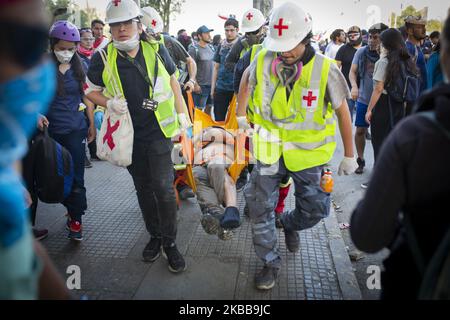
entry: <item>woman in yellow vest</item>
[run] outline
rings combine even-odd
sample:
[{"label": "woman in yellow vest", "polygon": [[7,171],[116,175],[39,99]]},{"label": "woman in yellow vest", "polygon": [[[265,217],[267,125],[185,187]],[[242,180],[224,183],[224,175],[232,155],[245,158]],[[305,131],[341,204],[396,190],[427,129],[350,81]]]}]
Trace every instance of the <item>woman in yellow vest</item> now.
[{"label": "woman in yellow vest", "polygon": [[277,242],[274,211],[278,194],[277,189],[282,178],[287,174],[293,178],[295,187],[295,210],[282,214],[281,221],[285,235],[286,246],[291,253],[299,250],[299,238],[298,231],[312,227],[329,214],[330,204],[330,194],[323,192],[320,186],[321,173],[324,165],[331,160],[336,146],[334,112],[337,117],[344,146],[345,157],[340,166],[339,173],[351,174],[357,167],[353,152],[351,119],[346,100],[350,94],[344,77],[332,60],[315,52],[310,43],[312,35],[312,18],[294,3],[286,3],[274,10],[269,23],[269,34],[264,43],[264,47],[243,75],[238,98],[238,121],[240,129],[249,130],[246,115],[246,106],[249,104],[254,113],[253,156],[258,160],[251,174],[251,179],[244,191],[252,223],[254,245],[257,256],[264,261],[264,268],[254,277],[257,289],[268,290],[274,286],[281,264],[281,259],[276,246]]},{"label": "woman in yellow vest", "polygon": [[[121,114],[129,111],[133,122],[134,137],[132,163],[128,168],[134,182],[140,207],[151,239],[143,251],[143,261],[152,263],[159,257],[161,251],[167,257],[170,271],[175,273],[186,270],[186,264],[175,243],[177,231],[176,221],[177,207],[175,195],[172,185],[173,181],[173,165],[171,157],[172,143],[171,138],[179,133],[179,129],[187,129],[191,125],[182,101],[180,86],[175,76],[176,68],[166,49],[146,40],[140,21],[141,11],[133,0],[111,0],[106,10],[106,21],[110,26],[113,41],[105,48],[107,68],[99,52],[93,57],[88,74],[88,95],[97,105],[106,106],[110,112]],[[121,94],[114,96],[116,86]]]}]

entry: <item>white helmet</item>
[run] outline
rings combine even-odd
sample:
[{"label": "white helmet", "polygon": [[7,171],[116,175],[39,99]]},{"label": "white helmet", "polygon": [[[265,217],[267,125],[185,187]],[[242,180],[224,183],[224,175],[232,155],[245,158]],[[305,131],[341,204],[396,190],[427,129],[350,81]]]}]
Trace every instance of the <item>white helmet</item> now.
[{"label": "white helmet", "polygon": [[265,20],[264,16],[260,10],[253,8],[244,13],[244,14],[241,21],[241,31],[245,33],[249,32],[253,32],[257,30],[262,27],[266,22],[266,18]]},{"label": "white helmet", "polygon": [[108,4],[106,11],[106,18],[105,22],[109,24],[114,23],[127,21],[142,16],[141,10],[133,0],[111,0]]},{"label": "white helmet", "polygon": [[152,29],[155,34],[163,32],[163,21],[160,15],[153,7],[148,6],[143,8],[142,9],[143,16],[142,18],[142,22],[147,28]]},{"label": "white helmet", "polygon": [[294,49],[299,43],[305,39],[308,34],[312,31],[312,20],[311,16],[303,11],[300,7],[293,3],[288,2],[274,9],[271,15],[269,25],[269,33],[263,44],[268,50],[276,52],[285,52]]}]

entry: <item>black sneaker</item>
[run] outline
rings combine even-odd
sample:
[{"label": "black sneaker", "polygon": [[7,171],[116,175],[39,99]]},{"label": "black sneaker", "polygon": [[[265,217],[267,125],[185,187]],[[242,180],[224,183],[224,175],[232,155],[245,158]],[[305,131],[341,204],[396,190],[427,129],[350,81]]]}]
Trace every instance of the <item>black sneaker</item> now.
[{"label": "black sneaker", "polygon": [[368,131],[367,131],[365,136],[366,140],[371,140],[371,133]]},{"label": "black sneaker", "polygon": [[355,171],[356,174],[362,174],[364,170],[365,164],[365,160],[358,158],[357,159],[358,168]]},{"label": "black sneaker", "polygon": [[202,215],[201,220],[201,224],[205,232],[212,235],[217,234],[218,230],[220,226],[220,222],[218,218],[215,217],[209,213],[206,213]]},{"label": "black sneaker", "polygon": [[156,261],[159,257],[160,255],[162,242],[161,238],[156,238],[152,237],[149,242],[144,249],[142,254],[144,263],[145,262],[152,262]]},{"label": "black sneaker", "polygon": [[167,247],[163,247],[163,248],[162,252],[164,257],[168,260],[168,267],[170,271],[174,273],[178,273],[186,270],[186,265],[185,261],[183,257],[176,247],[175,243],[173,243]]},{"label": "black sneaker", "polygon": [[255,279],[255,284],[257,289],[262,290],[269,290],[273,288],[279,272],[279,269],[267,266],[264,266],[262,270],[258,273],[256,274]]},{"label": "black sneaker", "polygon": [[238,208],[230,206],[225,209],[225,211],[220,220],[220,226],[225,229],[235,229],[239,227],[241,223],[240,220],[240,214]]},{"label": "black sneaker", "polygon": [[247,166],[241,173],[237,181],[236,182],[236,188],[237,192],[241,192],[244,188],[248,180],[248,176],[249,172]]},{"label": "black sneaker", "polygon": [[282,223],[281,222],[281,214],[275,213],[275,224],[277,229],[282,229],[283,227]]},{"label": "black sneaker", "polygon": [[85,158],[85,168],[92,168],[93,166],[92,164],[86,156]]},{"label": "black sneaker", "polygon": [[249,212],[249,208],[247,202],[244,207],[244,215],[248,218],[250,218]]},{"label": "black sneaker", "polygon": [[362,183],[361,186],[362,189],[367,189],[369,184],[369,182],[364,182],[366,183]]}]

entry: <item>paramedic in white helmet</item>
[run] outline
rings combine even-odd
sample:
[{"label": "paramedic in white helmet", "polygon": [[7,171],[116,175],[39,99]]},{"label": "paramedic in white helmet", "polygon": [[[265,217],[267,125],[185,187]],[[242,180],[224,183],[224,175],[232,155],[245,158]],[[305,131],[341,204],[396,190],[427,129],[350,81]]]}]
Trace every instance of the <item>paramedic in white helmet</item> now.
[{"label": "paramedic in white helmet", "polygon": [[295,189],[295,210],[282,214],[281,221],[285,236],[286,247],[291,252],[297,252],[299,248],[299,237],[298,232],[312,227],[329,214],[330,206],[330,194],[323,191],[320,186],[322,167],[332,159],[336,146],[335,132],[337,127],[334,117],[336,114],[344,148],[344,158],[339,167],[339,174],[352,174],[357,166],[354,158],[350,115],[346,100],[350,95],[345,78],[332,60],[316,52],[310,44],[312,33],[312,18],[295,4],[287,2],[274,10],[269,23],[269,33],[263,44],[264,47],[244,73],[238,97],[238,121],[240,129],[248,130],[250,127],[247,121],[246,108],[249,103],[253,111],[253,156],[258,159],[244,192],[252,224],[254,247],[257,255],[264,263],[263,269],[255,275],[256,289],[267,290],[274,286],[281,266],[281,259],[277,246],[274,210],[278,195],[276,191],[282,178],[287,174],[293,178]]},{"label": "paramedic in white helmet", "polygon": [[[123,114],[129,111],[132,119],[134,134],[132,164],[127,168],[133,179],[139,203],[150,239],[143,252],[142,258],[146,262],[154,262],[160,255],[161,251],[167,258],[170,271],[176,273],[186,270],[186,264],[175,243],[177,232],[177,207],[175,194],[172,185],[174,179],[171,152],[173,145],[171,139],[182,129],[187,130],[191,125],[182,101],[181,89],[175,76],[176,68],[166,48],[158,45],[155,41],[147,41],[140,19],[141,11],[133,0],[111,0],[106,8],[106,21],[111,27],[112,41],[105,49],[107,66],[106,68],[99,51],[93,56],[87,76],[87,84],[86,95],[97,105],[106,106],[111,113]],[[118,85],[120,93],[115,96],[114,92]]]},{"label": "paramedic in white helmet", "polygon": [[146,26],[146,32],[154,39],[167,48],[172,59],[176,65],[179,71],[177,71],[177,77],[183,86],[184,90],[193,92],[197,73],[197,66],[195,61],[188,53],[181,43],[169,35],[163,33],[163,21],[159,13],[153,8],[148,6],[141,9],[143,14],[142,21],[143,25]]},{"label": "paramedic in white helmet", "polygon": [[230,65],[233,64],[233,65],[237,63],[239,59],[243,57],[245,53],[251,50],[254,45],[259,45],[264,37],[264,28],[267,24],[267,20],[259,9],[252,8],[244,13],[241,22],[241,27],[240,31],[245,33],[233,47],[230,52],[226,60],[226,64]]}]

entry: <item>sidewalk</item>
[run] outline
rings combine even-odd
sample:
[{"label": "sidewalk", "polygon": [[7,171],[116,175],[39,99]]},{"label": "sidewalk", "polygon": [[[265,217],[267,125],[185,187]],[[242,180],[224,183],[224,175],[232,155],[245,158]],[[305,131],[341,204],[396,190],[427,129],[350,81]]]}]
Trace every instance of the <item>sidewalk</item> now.
[{"label": "sidewalk", "polygon": [[[81,290],[76,291],[77,295],[85,294],[91,299],[195,299],[207,300],[224,299],[251,300],[346,299],[361,299],[361,294],[337,222],[335,212],[312,229],[300,233],[301,248],[298,254],[289,253],[285,247],[283,231],[279,231],[279,246],[283,261],[281,273],[275,287],[266,293],[254,289],[254,274],[262,267],[262,263],[255,255],[253,247],[250,222],[243,216],[243,196],[239,194],[239,205],[243,222],[231,241],[221,241],[217,237],[205,233],[200,224],[200,210],[195,199],[183,202],[180,208],[177,243],[181,253],[185,256],[188,268],[186,272],[174,275],[168,270],[166,261],[162,256],[152,264],[141,262],[141,253],[149,238],[144,226],[131,178],[125,169],[114,167],[105,162],[94,162],[94,167],[86,170],[86,182],[89,208],[83,219],[84,231],[84,241],[77,245],[67,239],[65,208],[61,205],[38,204],[38,226],[48,228],[51,234],[43,243],[63,276],[68,277],[66,270],[72,264],[81,268]],[[288,210],[294,207],[294,197],[290,194],[286,204]]]}]

